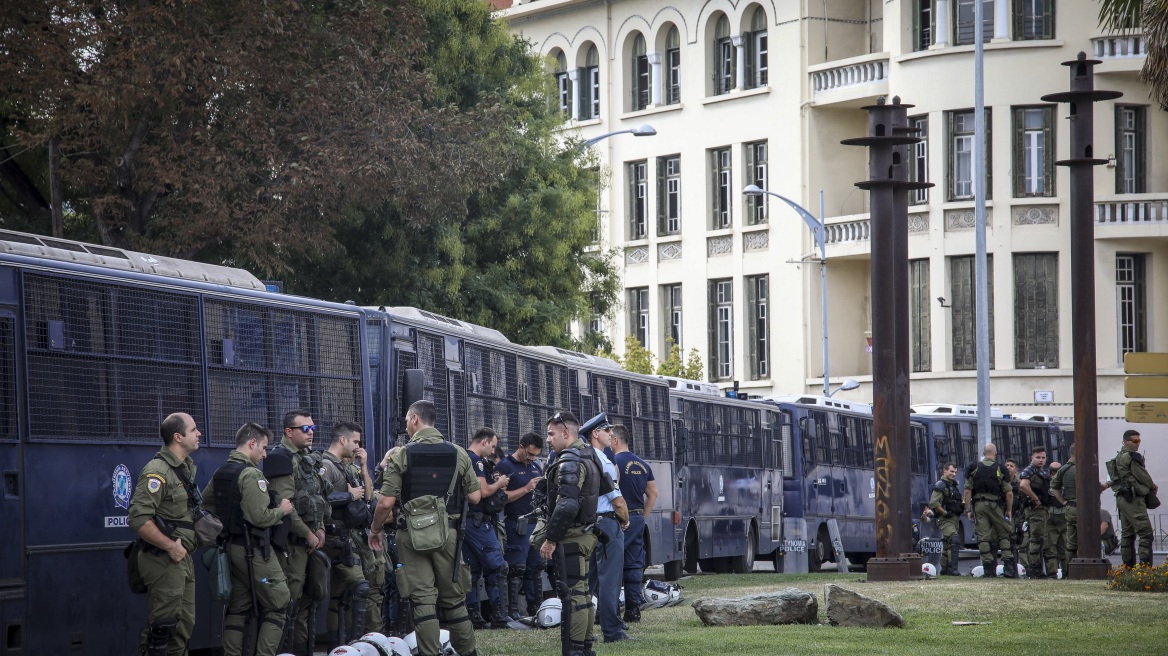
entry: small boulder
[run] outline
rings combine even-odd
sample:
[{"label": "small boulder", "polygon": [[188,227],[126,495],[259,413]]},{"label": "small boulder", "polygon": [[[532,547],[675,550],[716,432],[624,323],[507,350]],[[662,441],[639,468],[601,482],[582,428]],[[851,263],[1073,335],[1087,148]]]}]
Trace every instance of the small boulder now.
[{"label": "small boulder", "polygon": [[825,589],[825,610],[828,622],[833,626],[880,628],[892,627],[899,628],[905,627],[905,622],[902,616],[884,603],[845,589],[833,584],[826,584]]},{"label": "small boulder", "polygon": [[732,599],[724,598],[702,598],[694,602],[693,606],[697,615],[708,626],[733,626],[799,624],[817,624],[818,602],[814,595],[795,588],[789,588],[782,591]]}]

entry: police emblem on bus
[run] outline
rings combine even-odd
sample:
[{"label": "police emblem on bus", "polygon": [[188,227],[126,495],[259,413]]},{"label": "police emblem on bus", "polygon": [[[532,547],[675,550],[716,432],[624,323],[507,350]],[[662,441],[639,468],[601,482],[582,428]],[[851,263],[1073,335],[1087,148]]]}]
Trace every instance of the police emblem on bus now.
[{"label": "police emblem on bus", "polygon": [[127,467],[120,463],[115,469],[112,476],[112,490],[116,506],[128,510],[131,494],[131,475]]}]

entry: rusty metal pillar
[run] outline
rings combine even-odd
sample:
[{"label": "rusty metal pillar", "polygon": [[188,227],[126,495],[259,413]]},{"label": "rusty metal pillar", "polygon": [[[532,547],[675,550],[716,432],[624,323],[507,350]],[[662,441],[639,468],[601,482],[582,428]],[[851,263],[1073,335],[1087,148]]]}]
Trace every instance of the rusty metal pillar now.
[{"label": "rusty metal pillar", "polygon": [[1093,221],[1093,167],[1108,162],[1095,157],[1093,146],[1093,103],[1122,97],[1122,92],[1094,90],[1093,67],[1102,62],[1088,59],[1081,51],[1075,59],[1061,64],[1070,68],[1070,91],[1041,96],[1043,101],[1067,103],[1070,122],[1070,158],[1055,163],[1070,168],[1071,279],[1075,455],[1077,473],[1076,480],[1078,553],[1068,566],[1068,577],[1078,579],[1105,579],[1110,562],[1102,558],[1099,535],[1100,497],[1098,478],[1098,434],[1095,296],[1095,251]]},{"label": "rusty metal pillar", "polygon": [[857,187],[870,191],[871,222],[871,294],[873,369],[873,398],[876,531],[876,555],[868,561],[868,580],[906,580],[919,574],[920,557],[912,552],[911,526],[913,512],[911,506],[911,442],[909,432],[909,347],[899,336],[908,336],[907,190],[932,187],[930,183],[908,183],[906,151],[903,147],[920,141],[907,126],[907,109],[912,105],[901,105],[897,96],[890,105],[881,97],[876,105],[863,107],[869,114],[869,136],[844,140],[843,145],[869,146],[869,180],[855,183]]}]

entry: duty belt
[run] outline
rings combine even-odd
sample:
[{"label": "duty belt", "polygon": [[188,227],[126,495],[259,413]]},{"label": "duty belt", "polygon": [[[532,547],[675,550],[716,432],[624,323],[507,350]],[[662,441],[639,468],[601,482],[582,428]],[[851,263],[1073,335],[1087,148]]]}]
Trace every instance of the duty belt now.
[{"label": "duty belt", "polygon": [[642,509],[629,509],[629,514],[632,515],[642,515],[644,514],[644,510]]},{"label": "duty belt", "polygon": [[618,519],[616,513],[613,511],[609,511],[607,512],[598,512],[598,516],[616,520]]}]

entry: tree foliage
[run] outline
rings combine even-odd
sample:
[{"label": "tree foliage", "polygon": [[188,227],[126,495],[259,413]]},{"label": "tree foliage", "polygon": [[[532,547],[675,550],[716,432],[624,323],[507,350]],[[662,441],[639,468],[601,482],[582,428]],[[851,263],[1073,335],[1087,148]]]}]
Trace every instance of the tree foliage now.
[{"label": "tree foliage", "polygon": [[500,329],[517,342],[574,345],[565,327],[595,307],[607,313],[618,283],[607,254],[594,247],[597,175],[561,143],[562,118],[549,108],[550,79],[524,42],[511,36],[479,0],[368,0],[358,3],[307,1],[160,3],[143,0],[13,0],[0,15],[0,226],[49,233],[49,142],[56,143],[68,237],[162,254],[252,268],[261,275],[282,277],[293,292],[366,304],[413,305]]},{"label": "tree foliage", "polygon": [[1104,31],[1140,30],[1148,54],[1140,74],[1140,80],[1151,87],[1150,96],[1163,107],[1168,107],[1168,0],[1100,0],[1099,22]]}]

